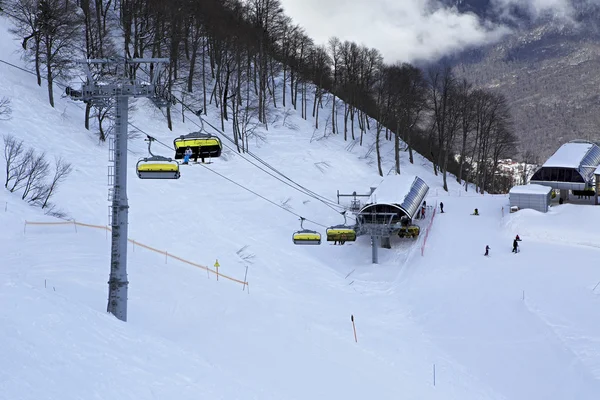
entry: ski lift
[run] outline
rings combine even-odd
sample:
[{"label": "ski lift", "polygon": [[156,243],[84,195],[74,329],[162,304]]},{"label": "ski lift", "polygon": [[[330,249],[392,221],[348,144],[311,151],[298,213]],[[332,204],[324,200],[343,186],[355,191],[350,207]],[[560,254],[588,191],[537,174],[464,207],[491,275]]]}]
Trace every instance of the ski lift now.
[{"label": "ski lift", "polygon": [[185,151],[189,146],[192,151],[192,155],[191,158],[201,158],[204,163],[204,158],[215,157],[220,157],[222,150],[222,144],[220,139],[216,136],[207,133],[203,133],[204,127],[202,118],[200,118],[201,126],[200,131],[192,133],[186,135],[182,135],[174,140],[175,154],[175,159],[183,159]]},{"label": "ski lift", "polygon": [[300,219],[301,223],[301,230],[297,231],[293,234],[293,243],[297,245],[321,245],[321,234],[317,232],[312,230],[304,229],[302,225],[305,218],[301,217]]},{"label": "ski lift", "polygon": [[139,159],[136,165],[136,170],[137,174],[140,179],[179,179],[180,177],[179,163],[173,159],[152,154],[151,149],[151,144],[155,139],[149,136],[146,140],[148,143],[148,150],[150,154],[150,157]]},{"label": "ski lift", "polygon": [[354,227],[347,225],[346,211],[340,212],[344,217],[344,224],[329,227],[326,231],[327,241],[338,241],[342,242],[349,241],[355,241],[357,236]]}]

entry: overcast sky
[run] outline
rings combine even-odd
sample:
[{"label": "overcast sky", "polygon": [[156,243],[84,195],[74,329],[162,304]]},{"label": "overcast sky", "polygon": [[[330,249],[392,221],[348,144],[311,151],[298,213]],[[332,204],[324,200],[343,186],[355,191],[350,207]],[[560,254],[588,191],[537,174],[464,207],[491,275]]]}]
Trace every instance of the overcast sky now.
[{"label": "overcast sky", "polygon": [[[298,24],[305,28],[308,35],[318,44],[325,44],[330,37],[335,36],[379,49],[383,54],[387,62],[402,61],[431,60],[466,47],[493,42],[509,31],[505,26],[493,25],[470,14],[459,14],[451,8],[442,8],[437,0],[280,0],[287,14]],[[571,13],[570,0],[491,0],[499,10],[504,10],[508,4],[526,4],[532,16],[548,11],[568,17]],[[588,0],[596,2],[600,0]]]}]

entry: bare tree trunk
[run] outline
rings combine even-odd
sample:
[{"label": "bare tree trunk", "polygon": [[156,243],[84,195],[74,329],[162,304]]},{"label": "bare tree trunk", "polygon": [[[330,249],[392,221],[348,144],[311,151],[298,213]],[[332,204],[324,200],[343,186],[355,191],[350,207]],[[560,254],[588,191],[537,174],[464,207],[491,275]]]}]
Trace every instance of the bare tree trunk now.
[{"label": "bare tree trunk", "polygon": [[344,102],[344,139],[346,142],[347,138],[347,133],[348,129],[347,125],[349,112],[349,108],[347,104],[347,103]]},{"label": "bare tree trunk", "polygon": [[400,136],[399,131],[400,127],[399,123],[397,123],[396,130],[394,137],[394,144],[395,166],[395,172],[400,175]]},{"label": "bare tree trunk", "polygon": [[380,122],[377,122],[376,135],[376,152],[377,160],[378,172],[380,176],[383,176],[382,166],[381,163],[380,142],[380,135],[382,130],[382,126]]},{"label": "bare tree trunk", "polygon": [[89,122],[91,109],[92,107],[91,102],[86,102],[84,125],[86,130],[89,130]]},{"label": "bare tree trunk", "polygon": [[51,45],[49,40],[47,38],[46,43],[46,55],[47,61],[46,65],[47,73],[47,83],[49,100],[50,106],[54,107],[53,84],[53,74],[52,61],[51,63],[52,57],[52,50]]}]

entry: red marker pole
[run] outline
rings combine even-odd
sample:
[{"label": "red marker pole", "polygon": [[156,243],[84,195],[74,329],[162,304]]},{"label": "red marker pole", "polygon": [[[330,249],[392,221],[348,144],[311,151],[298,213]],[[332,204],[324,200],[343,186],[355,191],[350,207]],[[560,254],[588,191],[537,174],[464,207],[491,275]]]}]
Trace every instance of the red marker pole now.
[{"label": "red marker pole", "polygon": [[353,315],[351,315],[351,319],[353,327],[354,336],[355,338],[355,342],[357,342],[357,336],[356,332],[354,319]]}]

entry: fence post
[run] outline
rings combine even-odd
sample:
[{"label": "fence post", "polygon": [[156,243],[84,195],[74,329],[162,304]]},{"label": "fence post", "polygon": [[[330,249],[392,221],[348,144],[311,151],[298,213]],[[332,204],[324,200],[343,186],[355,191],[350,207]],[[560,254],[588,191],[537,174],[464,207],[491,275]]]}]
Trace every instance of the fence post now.
[{"label": "fence post", "polygon": [[167,264],[168,255],[168,251],[165,251],[165,264]]},{"label": "fence post", "polygon": [[77,224],[75,220],[72,221],[76,234],[77,232]]},{"label": "fence post", "polygon": [[26,230],[27,222],[26,220],[24,223],[24,236],[26,234]]},{"label": "fence post", "polygon": [[247,279],[248,266],[246,266],[245,274],[244,279],[243,287],[243,291],[245,290]]}]

